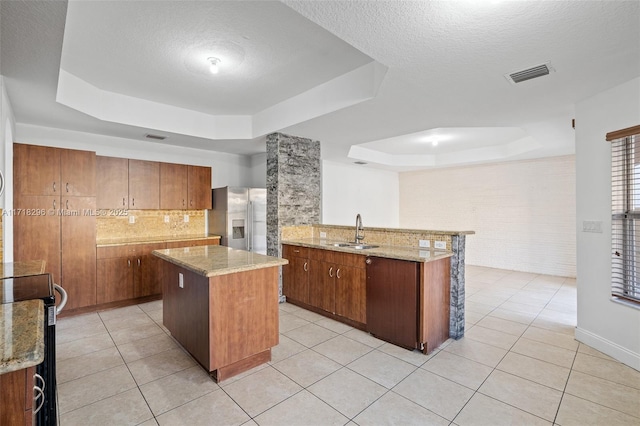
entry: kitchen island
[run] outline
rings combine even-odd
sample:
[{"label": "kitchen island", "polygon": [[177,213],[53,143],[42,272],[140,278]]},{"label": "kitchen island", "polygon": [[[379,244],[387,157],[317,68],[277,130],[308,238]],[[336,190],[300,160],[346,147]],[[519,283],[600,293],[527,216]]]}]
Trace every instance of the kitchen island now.
[{"label": "kitchen island", "polygon": [[221,246],[202,246],[198,247],[156,250],[151,253],[161,259],[163,303],[163,323],[173,336],[218,382],[271,360],[271,348],[279,342],[278,294],[279,266],[288,264],[288,260]]}]

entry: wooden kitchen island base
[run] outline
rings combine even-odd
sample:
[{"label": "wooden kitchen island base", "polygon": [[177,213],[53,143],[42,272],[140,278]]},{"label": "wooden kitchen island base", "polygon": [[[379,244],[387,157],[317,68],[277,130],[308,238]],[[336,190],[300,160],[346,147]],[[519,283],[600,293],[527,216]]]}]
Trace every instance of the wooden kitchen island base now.
[{"label": "wooden kitchen island base", "polygon": [[277,345],[279,337],[278,306],[278,266],[285,264],[286,260],[219,246],[205,246],[188,250],[178,249],[158,250],[153,253],[162,259],[163,275],[163,323],[179,343],[209,372],[216,381],[221,381],[269,361],[271,357],[271,348]]}]

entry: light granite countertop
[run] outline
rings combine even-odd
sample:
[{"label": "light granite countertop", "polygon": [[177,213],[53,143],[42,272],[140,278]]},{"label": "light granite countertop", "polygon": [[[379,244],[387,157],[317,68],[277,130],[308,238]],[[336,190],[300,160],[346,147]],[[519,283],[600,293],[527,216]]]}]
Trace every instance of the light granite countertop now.
[{"label": "light granite countertop", "polygon": [[0,263],[0,278],[7,278],[41,274],[45,272],[46,261],[42,260],[33,260],[29,261],[22,261],[10,263]]},{"label": "light granite countertop", "polygon": [[123,237],[104,239],[96,240],[96,247],[103,247],[133,244],[158,243],[179,241],[213,239],[220,239],[220,236],[216,235],[190,234],[192,235],[187,235],[177,236],[173,235],[169,236],[141,237]]},{"label": "light granite countertop", "polygon": [[44,359],[44,309],[43,300],[36,299],[6,304],[0,304],[0,374],[7,373],[40,364]]},{"label": "light granite countertop", "polygon": [[330,250],[369,256],[373,256],[411,261],[420,262],[429,262],[453,256],[453,252],[431,248],[419,248],[381,245],[377,247],[368,249],[355,249],[351,247],[342,247],[334,246],[334,243],[343,242],[327,239],[306,238],[302,239],[297,239],[285,240],[280,243],[318,249]]},{"label": "light granite countertop", "polygon": [[231,248],[223,246],[210,245],[197,247],[156,250],[152,252],[155,256],[192,271],[200,275],[207,277],[217,276],[258,269],[278,266],[288,264],[288,260],[279,258]]}]

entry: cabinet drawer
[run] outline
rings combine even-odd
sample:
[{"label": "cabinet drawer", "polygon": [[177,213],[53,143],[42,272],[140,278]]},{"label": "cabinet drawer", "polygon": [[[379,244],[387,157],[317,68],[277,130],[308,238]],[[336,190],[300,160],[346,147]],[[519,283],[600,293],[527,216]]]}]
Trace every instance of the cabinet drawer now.
[{"label": "cabinet drawer", "polygon": [[283,245],[283,258],[293,257],[297,257],[308,258],[309,256],[309,248],[300,246]]},{"label": "cabinet drawer", "polygon": [[97,259],[103,259],[121,257],[128,257],[131,253],[129,245],[119,245],[116,246],[97,247],[97,251],[96,253]]},{"label": "cabinet drawer", "polygon": [[367,256],[357,254],[347,253],[338,251],[321,249],[309,249],[309,258],[320,261],[335,264],[364,269],[366,265],[365,261]]}]

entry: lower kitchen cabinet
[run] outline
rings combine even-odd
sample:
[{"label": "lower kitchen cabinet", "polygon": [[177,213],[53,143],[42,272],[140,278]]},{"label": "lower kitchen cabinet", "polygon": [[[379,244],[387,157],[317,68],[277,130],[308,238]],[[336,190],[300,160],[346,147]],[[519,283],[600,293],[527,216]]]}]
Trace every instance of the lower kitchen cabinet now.
[{"label": "lower kitchen cabinet", "polygon": [[161,275],[159,271],[157,258],[150,253],[154,250],[166,248],[166,243],[156,243],[154,244],[139,244],[108,247],[99,247],[97,251],[97,304],[120,301],[161,294]]},{"label": "lower kitchen cabinet", "polygon": [[282,257],[289,260],[289,264],[282,267],[283,294],[290,300],[306,303],[309,303],[309,280],[311,268],[308,256],[309,249],[304,247],[283,245]]},{"label": "lower kitchen cabinet", "polygon": [[0,388],[2,391],[2,398],[0,398],[0,425],[33,425],[34,376],[35,372],[35,367],[27,368],[0,375]]},{"label": "lower kitchen cabinet", "polygon": [[289,265],[283,267],[283,294],[294,303],[301,303],[342,318],[359,323],[364,324],[366,320],[366,289],[365,256],[328,250],[316,249],[295,246],[283,245],[283,257],[289,260]]},{"label": "lower kitchen cabinet", "polygon": [[216,245],[220,242],[218,238],[209,238],[207,239],[172,241],[165,243],[129,244],[101,247],[97,247],[97,304],[101,304],[135,299],[143,297],[160,295],[162,291],[161,285],[163,276],[159,258],[153,255],[151,251],[169,248],[192,247],[207,245]]},{"label": "lower kitchen cabinet", "polygon": [[450,258],[421,262],[354,254],[331,250],[283,244],[282,256],[290,262],[283,269],[283,293],[291,303],[368,331],[381,339],[406,348],[420,349],[425,353],[429,353],[449,339],[450,290]]}]

